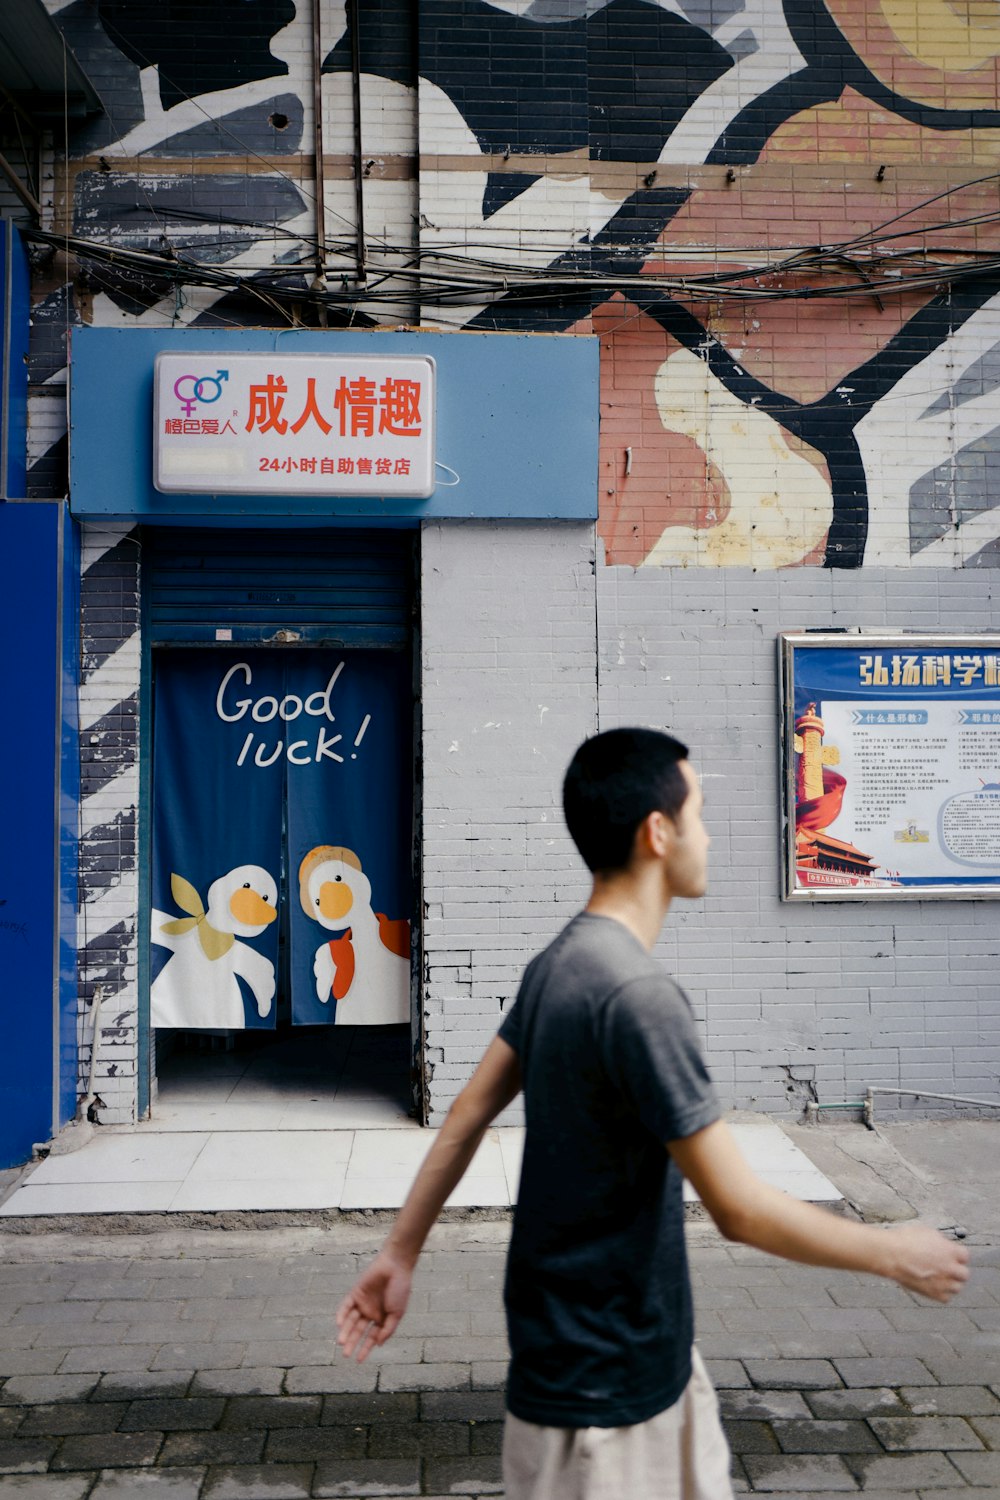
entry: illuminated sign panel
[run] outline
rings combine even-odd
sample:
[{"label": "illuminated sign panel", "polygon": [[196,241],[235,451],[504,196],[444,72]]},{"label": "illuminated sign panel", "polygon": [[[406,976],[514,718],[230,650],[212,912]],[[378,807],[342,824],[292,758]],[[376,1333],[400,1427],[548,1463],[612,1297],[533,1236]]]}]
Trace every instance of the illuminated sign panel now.
[{"label": "illuminated sign panel", "polygon": [[221,354],[220,352],[162,352],[155,357],[154,390],[153,484],[162,493],[213,493],[246,495],[363,496],[427,498],[435,489],[435,361],[429,357],[304,354]]},{"label": "illuminated sign panel", "polygon": [[242,526],[408,525],[443,518],[595,521],[597,513],[599,414],[599,339],[589,335],[350,329],[82,328],[71,329],[70,510],[84,522]]}]

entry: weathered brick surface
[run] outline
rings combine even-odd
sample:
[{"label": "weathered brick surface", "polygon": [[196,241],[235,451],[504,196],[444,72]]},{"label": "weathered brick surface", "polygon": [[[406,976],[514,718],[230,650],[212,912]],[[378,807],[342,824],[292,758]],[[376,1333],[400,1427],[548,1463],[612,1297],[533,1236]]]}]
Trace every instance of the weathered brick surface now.
[{"label": "weathered brick surface", "polygon": [[[405,1326],[399,1338],[414,1358],[392,1363],[390,1342],[379,1364],[353,1365],[331,1356],[325,1366],[261,1366],[264,1395],[220,1389],[198,1371],[172,1376],[149,1370],[92,1375],[3,1378],[5,1354],[0,1347],[0,1499],[138,1500],[157,1483],[169,1500],[288,1495],[360,1500],[363,1495],[480,1496],[500,1493],[504,1363],[477,1359],[478,1346],[463,1332],[441,1338],[433,1362],[419,1357],[427,1338],[407,1339]],[[816,1500],[862,1491],[873,1499],[987,1493],[997,1486],[997,1394],[984,1384],[948,1383],[949,1371],[967,1368],[954,1352],[948,1364],[934,1306],[904,1296],[916,1315],[912,1335],[939,1354],[941,1379],[916,1358],[854,1362],[829,1353],[836,1330],[817,1327],[812,1359],[730,1355],[717,1361],[721,1409],[733,1451],[736,1494],[764,1493]],[[216,1286],[218,1324],[224,1331],[228,1306],[238,1319],[248,1298],[282,1277],[294,1283],[307,1266],[334,1260],[342,1230],[288,1231],[306,1239],[289,1250],[281,1230],[276,1248],[247,1246],[224,1262],[200,1254],[195,1231],[182,1277],[163,1259],[145,1260],[131,1241],[118,1256],[102,1244],[100,1262],[77,1250],[70,1277],[56,1264],[47,1275],[5,1277],[5,1307],[14,1319],[33,1307],[29,1328],[64,1331],[63,1362],[87,1346],[96,1319],[60,1318],[38,1310],[100,1305],[109,1328],[140,1287],[167,1289],[177,1280]],[[843,1276],[792,1267],[722,1242],[707,1225],[690,1231],[696,1296],[718,1304],[720,1289],[729,1288],[731,1305],[827,1307]],[[473,1240],[461,1224],[436,1230],[415,1294],[419,1311],[432,1318],[464,1296],[499,1314],[506,1224],[479,1225]],[[990,1247],[976,1247],[973,1286],[993,1287]],[[873,1280],[870,1308],[898,1306],[898,1288]],[[305,1324],[297,1341],[287,1340],[287,1358],[312,1344]],[[26,1239],[14,1248],[38,1261]],[[894,1373],[893,1384],[866,1383]]]},{"label": "weathered brick surface", "polygon": [[81,903],[78,922],[80,1001],[78,1031],[81,1090],[89,1076],[95,987],[100,985],[103,998],[94,1087],[105,1105],[99,1116],[104,1123],[129,1123],[137,1118],[138,998],[138,775],[139,603],[139,543],[126,526],[84,528],[81,588],[81,678],[79,690],[81,741],[81,830],[80,849]]},{"label": "weathered brick surface", "polygon": [[421,1494],[421,1486],[419,1465],[415,1460],[367,1459],[347,1462],[333,1462],[318,1464],[312,1494],[318,1497],[377,1496],[415,1496]]},{"label": "weathered brick surface", "polygon": [[[886,569],[769,575],[742,570],[599,568],[598,572],[600,727],[650,720],[669,727],[690,745],[694,762],[706,776],[706,822],[712,836],[709,890],[703,901],[673,910],[657,951],[692,999],[712,1073],[727,1103],[777,1112],[800,1111],[814,1088],[821,1101],[860,1099],[869,1083],[916,1084],[942,1092],[971,1093],[966,1038],[976,1035],[978,1075],[989,1097],[1000,1062],[1000,1035],[991,1024],[983,1031],[983,977],[1000,953],[988,902],[938,902],[931,911],[920,903],[831,905],[795,905],[779,900],[778,783],[758,777],[750,762],[775,755],[776,632],[811,625],[899,628],[932,614],[942,629],[988,629],[993,615],[989,578],[969,571],[957,591],[952,574],[932,569],[918,577]],[[879,1098],[877,1110],[888,1117],[898,1103]],[[943,988],[949,995],[947,1021],[940,1010]]]},{"label": "weathered brick surface", "polygon": [[513,998],[524,964],[578,908],[584,893],[582,869],[563,825],[558,799],[562,772],[575,746],[596,727],[593,528],[572,523],[538,524],[430,523],[422,530],[422,712],[424,743],[424,943],[426,974],[423,1001],[433,1118],[439,1120],[487,1045]]},{"label": "weathered brick surface", "polygon": [[[774,632],[796,625],[982,630],[992,625],[990,577],[1000,560],[995,397],[997,190],[984,130],[993,128],[995,78],[976,50],[977,23],[941,5],[902,43],[858,0],[799,14],[772,0],[754,6],[568,5],[452,4],[362,7],[362,126],[370,251],[447,278],[463,256],[502,266],[487,294],[445,304],[379,272],[358,292],[350,53],[343,5],[324,12],[320,90],[326,155],[327,292],[331,319],[601,335],[599,530],[574,524],[426,523],[422,590],[424,1019],[431,1116],[438,1123],[493,1032],[525,960],[578,904],[584,883],[557,814],[558,781],[572,744],[600,723],[651,722],[679,730],[710,777],[714,875],[707,902],[680,915],[659,951],[689,989],[726,1102],[775,1112],[855,1097],[870,1082],[980,1095],[995,1088],[1000,1044],[983,975],[999,957],[986,903],[935,903],[931,923],[919,904],[785,907],[777,901]],[[308,7],[261,4],[226,36],[212,6],[197,6],[185,28],[161,28],[156,0],[137,0],[108,27],[92,7],[48,4],[100,94],[104,112],[72,123],[69,141],[43,133],[38,182],[43,227],[143,249],[151,274],[46,263],[36,272],[30,356],[30,493],[67,491],[66,332],[76,326],[173,326],[190,348],[200,319],[235,327],[317,319],[309,300],[316,258],[312,50]],[[112,1001],[98,1037],[97,1084],[108,1123],[134,1120],[138,1104],[139,545],[124,527],[84,528],[81,690],[82,791],[79,1078],[86,1080],[95,985]],[[871,288],[904,249],[927,284]],[[741,271],[746,283],[683,296],[676,278]],[[188,285],[179,264],[191,251],[233,286]],[[561,287],[514,297],[511,276],[559,271]],[[788,252],[830,246],[822,264],[783,265]],[[5,125],[0,148],[19,164],[25,144]],[[236,285],[259,271],[270,277],[266,297]],[[977,282],[948,286],[951,271],[977,264]],[[879,79],[879,103],[858,91],[858,77]],[[564,270],[598,280],[566,292]]]},{"label": "weathered brick surface", "polygon": [[151,1465],[156,1459],[164,1445],[163,1432],[116,1432],[65,1438],[51,1462],[55,1470],[70,1470]]},{"label": "weathered brick surface", "polygon": [[782,1451],[788,1453],[854,1453],[880,1450],[878,1441],[873,1431],[873,1425],[859,1420],[778,1420],[773,1423],[774,1434]]}]

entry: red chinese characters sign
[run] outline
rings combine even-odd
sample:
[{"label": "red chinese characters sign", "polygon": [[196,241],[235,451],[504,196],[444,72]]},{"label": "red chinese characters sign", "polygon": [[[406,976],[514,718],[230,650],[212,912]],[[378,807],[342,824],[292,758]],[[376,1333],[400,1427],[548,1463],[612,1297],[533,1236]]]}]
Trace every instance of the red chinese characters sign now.
[{"label": "red chinese characters sign", "polygon": [[427,498],[434,490],[435,365],[430,357],[238,354],[221,361],[209,354],[171,353],[157,355],[154,384],[154,485],[166,493],[287,494]]}]

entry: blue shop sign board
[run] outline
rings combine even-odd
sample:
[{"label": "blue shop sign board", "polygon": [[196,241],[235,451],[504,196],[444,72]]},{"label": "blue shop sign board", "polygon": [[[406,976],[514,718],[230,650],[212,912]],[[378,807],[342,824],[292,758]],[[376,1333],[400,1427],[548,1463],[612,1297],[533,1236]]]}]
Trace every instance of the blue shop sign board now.
[{"label": "blue shop sign board", "polygon": [[[331,522],[407,524],[426,518],[597,519],[599,399],[599,343],[590,336],[359,331],[179,329],[123,330],[83,328],[72,333],[70,446],[72,511],[85,520],[136,520],[148,523],[289,525]],[[346,361],[425,361],[434,373],[433,411],[420,414],[424,437],[433,416],[433,478],[423,495],[365,491],[345,465],[390,463],[394,484],[416,409],[399,403],[405,382],[380,381],[368,407],[354,398],[351,373],[326,387],[307,357]],[[173,473],[219,472],[216,489],[179,489],[175,480],[164,481],[163,449],[182,442],[189,457],[171,461]],[[204,368],[216,383],[183,386],[171,405],[175,371],[167,356],[185,356],[194,375]],[[265,435],[270,447],[252,450],[253,483],[234,493],[233,464]],[[246,409],[234,395],[239,368],[249,370]],[[153,401],[157,359],[172,377]],[[301,392],[291,387],[293,367],[301,370]],[[371,454],[365,449],[366,422],[371,428]]]}]

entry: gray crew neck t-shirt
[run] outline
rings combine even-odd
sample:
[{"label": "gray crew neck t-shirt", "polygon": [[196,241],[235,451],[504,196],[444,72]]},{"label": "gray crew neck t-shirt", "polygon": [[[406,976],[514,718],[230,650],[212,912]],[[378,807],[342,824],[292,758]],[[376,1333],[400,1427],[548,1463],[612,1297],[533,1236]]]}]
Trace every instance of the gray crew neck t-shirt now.
[{"label": "gray crew neck t-shirt", "polygon": [[683,1227],[682,1178],[663,1143],[691,1135],[719,1118],[719,1106],[699,1048],[689,1001],[622,923],[584,912],[526,968],[516,1001],[499,1032],[520,1056],[527,1124],[524,1158],[507,1269],[505,1295],[511,1351],[507,1403],[512,1414],[535,1424],[571,1427],[633,1425],[659,1413],[678,1399],[689,1379],[693,1318]]}]

